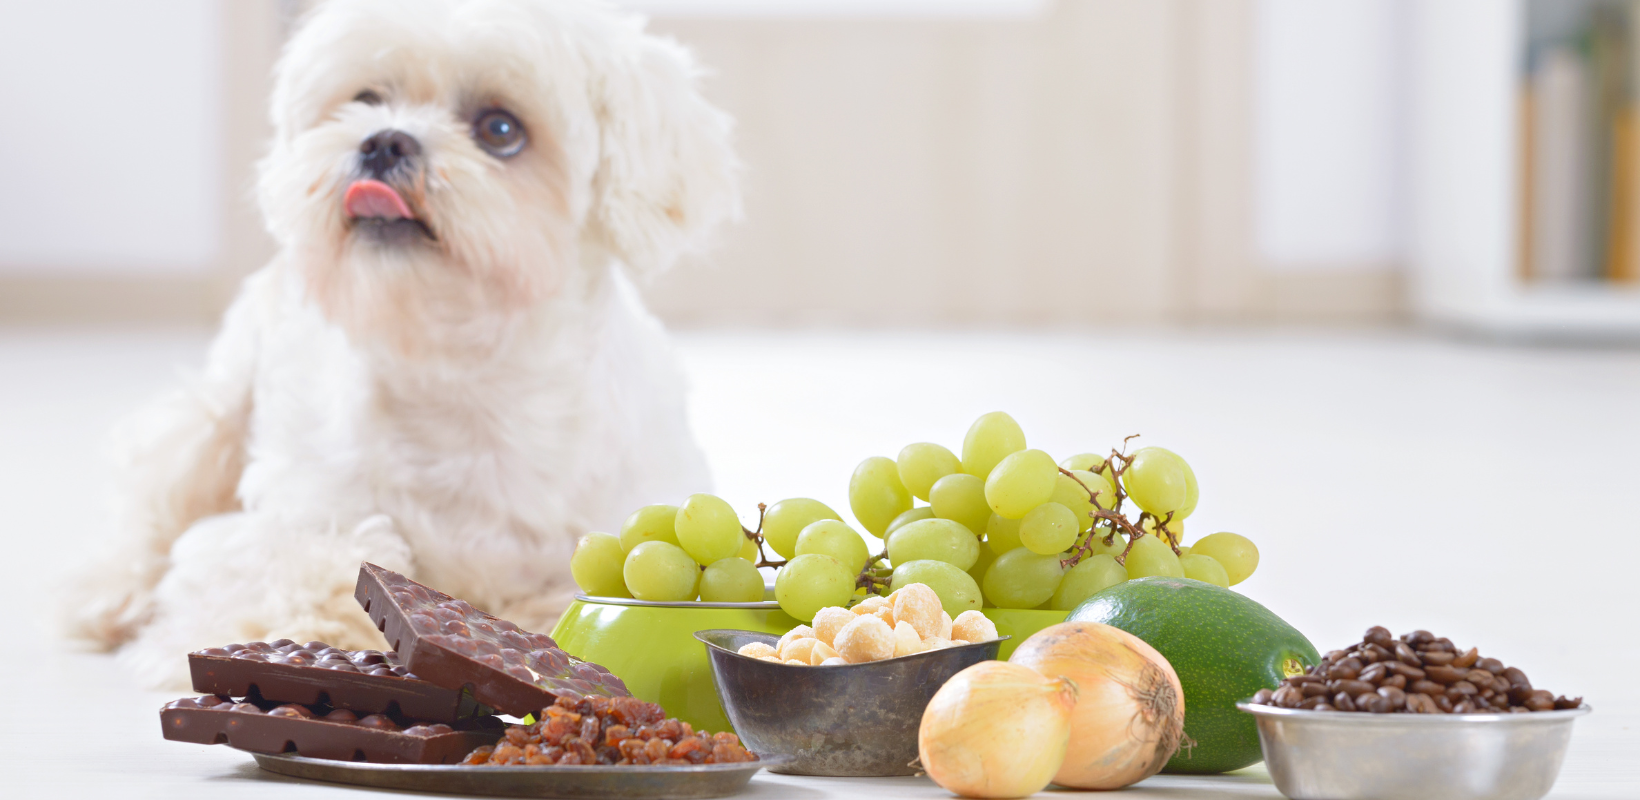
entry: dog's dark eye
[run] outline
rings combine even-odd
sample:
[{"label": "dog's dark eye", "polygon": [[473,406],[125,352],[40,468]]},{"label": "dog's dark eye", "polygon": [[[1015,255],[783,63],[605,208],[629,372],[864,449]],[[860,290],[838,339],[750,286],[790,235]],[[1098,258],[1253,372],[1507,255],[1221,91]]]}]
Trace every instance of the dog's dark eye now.
[{"label": "dog's dark eye", "polygon": [[507,111],[499,109],[492,109],[480,113],[474,123],[473,136],[478,145],[491,154],[503,158],[513,156],[522,149],[526,141],[525,133],[517,118]]},{"label": "dog's dark eye", "polygon": [[382,98],[376,91],[369,89],[364,89],[354,96],[352,101],[374,106],[382,103]]}]

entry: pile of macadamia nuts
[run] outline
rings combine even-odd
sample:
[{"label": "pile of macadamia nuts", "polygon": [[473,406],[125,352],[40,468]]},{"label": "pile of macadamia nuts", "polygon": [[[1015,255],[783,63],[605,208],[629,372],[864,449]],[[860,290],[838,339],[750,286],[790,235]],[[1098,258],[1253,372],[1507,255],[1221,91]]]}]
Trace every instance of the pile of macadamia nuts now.
[{"label": "pile of macadamia nuts", "polygon": [[829,607],[820,609],[813,618],[812,626],[800,625],[785,634],[774,647],[761,642],[748,643],[739,649],[738,654],[778,663],[807,666],[830,666],[865,663],[999,638],[994,624],[978,610],[962,611],[954,621],[943,609],[938,595],[925,584],[908,584],[885,597],[871,596],[851,608]]}]

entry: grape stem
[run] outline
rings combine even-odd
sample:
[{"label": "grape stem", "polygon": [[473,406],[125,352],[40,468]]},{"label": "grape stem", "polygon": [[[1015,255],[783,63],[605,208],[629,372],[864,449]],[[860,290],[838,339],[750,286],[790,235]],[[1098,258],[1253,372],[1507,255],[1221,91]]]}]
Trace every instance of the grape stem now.
[{"label": "grape stem", "polygon": [[770,560],[767,553],[764,549],[765,539],[762,532],[766,515],[767,507],[763,502],[758,504],[759,514],[758,526],[756,531],[749,530],[742,526],[743,534],[749,539],[756,543],[760,560],[754,565],[758,567],[772,567],[777,568],[785,566],[788,562],[784,560],[778,561]]},{"label": "grape stem", "polygon": [[[1089,513],[1090,518],[1110,523],[1102,542],[1107,546],[1112,545],[1117,531],[1127,535],[1127,546],[1114,560],[1125,567],[1125,561],[1135,542],[1147,534],[1145,523],[1147,519],[1156,520],[1154,528],[1158,537],[1172,548],[1176,556],[1180,553],[1177,538],[1166,526],[1172,521],[1173,511],[1160,518],[1142,511],[1137,521],[1131,521],[1120,511],[1127,497],[1120,479],[1133,461],[1124,452],[1129,442],[1140,435],[1136,434],[1124,438],[1121,450],[1113,450],[1109,459],[1094,472],[1106,475],[1113,488],[1114,502],[1109,510],[1102,508],[1098,498],[1099,493],[1091,488],[1069,470],[1060,467],[1059,472],[1077,482],[1088,494],[1089,501],[1094,507]],[[1088,556],[1099,528],[1096,523],[1085,539],[1077,546],[1071,556],[1060,561],[1062,569],[1074,566]]]},{"label": "grape stem", "polygon": [[886,549],[868,560],[857,577],[856,583],[857,587],[864,587],[870,595],[879,593],[879,587],[884,588],[890,586],[892,571],[884,569],[874,569],[874,565],[886,558],[888,554]]}]

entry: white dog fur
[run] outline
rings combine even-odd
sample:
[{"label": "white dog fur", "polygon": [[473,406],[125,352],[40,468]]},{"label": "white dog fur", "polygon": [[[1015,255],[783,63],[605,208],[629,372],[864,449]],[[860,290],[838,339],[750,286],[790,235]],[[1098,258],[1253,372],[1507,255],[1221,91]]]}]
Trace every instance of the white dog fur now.
[{"label": "white dog fur", "polygon": [[[729,120],[698,94],[692,60],[679,45],[644,33],[642,20],[589,0],[329,0],[307,16],[278,62],[272,107],[276,139],[260,168],[259,199],[280,251],[271,264],[247,280],[226,316],[201,380],[126,425],[124,506],[116,539],[65,601],[72,634],[112,649],[145,685],[184,683],[188,650],[256,638],[320,639],[345,648],[382,647],[381,638],[351,597],[360,561],[385,565],[535,630],[547,629],[572,594],[567,562],[580,533],[610,528],[642,503],[676,500],[708,486],[704,461],[686,426],[682,380],[661,327],[642,307],[629,280],[662,270],[738,207]],[[389,128],[419,139],[421,151],[389,180],[434,238],[377,237],[344,214],[344,194],[361,173],[361,142]],[[509,159],[487,153],[475,139],[475,114],[502,107],[521,121],[528,142]]]}]

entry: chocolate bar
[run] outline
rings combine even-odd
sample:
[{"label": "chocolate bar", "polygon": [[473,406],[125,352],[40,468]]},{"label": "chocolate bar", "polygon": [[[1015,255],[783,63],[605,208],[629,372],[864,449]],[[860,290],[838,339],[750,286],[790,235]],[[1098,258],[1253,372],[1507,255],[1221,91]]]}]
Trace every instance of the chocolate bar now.
[{"label": "chocolate bar", "polygon": [[160,709],[165,739],[200,744],[226,744],[237,749],[265,753],[293,752],[305,757],[381,763],[456,764],[477,747],[495,744],[501,734],[493,717],[483,719],[493,727],[475,730],[456,730],[446,724],[417,722],[404,726],[383,714],[360,716],[349,710],[290,704],[257,704],[214,695],[176,700]]},{"label": "chocolate bar", "polygon": [[202,693],[306,705],[325,705],[364,714],[398,714],[408,718],[448,723],[491,713],[462,691],[443,688],[419,679],[409,672],[396,653],[371,650],[353,651],[335,648],[318,641],[301,644],[284,639],[270,643],[256,642],[209,648],[188,654],[194,690]]},{"label": "chocolate bar", "polygon": [[477,701],[506,714],[520,717],[539,712],[560,697],[629,696],[624,683],[601,666],[571,657],[546,635],[529,632],[389,570],[368,563],[362,565],[355,596],[411,671],[422,679],[451,689],[465,686]]}]

